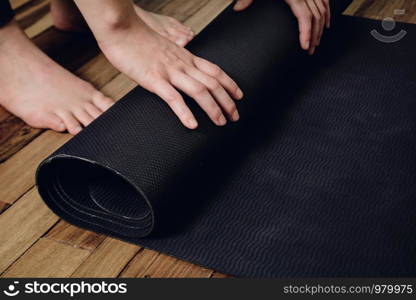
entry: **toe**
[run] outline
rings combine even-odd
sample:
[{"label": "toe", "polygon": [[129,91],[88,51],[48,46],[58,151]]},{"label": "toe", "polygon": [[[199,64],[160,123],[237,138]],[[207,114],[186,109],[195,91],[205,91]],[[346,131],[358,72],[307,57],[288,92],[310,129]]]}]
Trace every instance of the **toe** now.
[{"label": "toe", "polygon": [[87,103],[85,107],[86,111],[95,119],[102,114],[102,111],[98,108],[92,103]]},{"label": "toe", "polygon": [[61,132],[65,131],[66,127],[64,123],[61,118],[54,114],[50,113],[45,116],[45,127],[54,130],[54,131]]},{"label": "toe", "polygon": [[86,110],[78,110],[74,115],[81,124],[85,127],[89,125],[94,119]]},{"label": "toe", "polygon": [[183,47],[187,45],[188,41],[189,40],[185,37],[179,37],[181,38],[176,38],[176,44],[181,47]]},{"label": "toe", "polygon": [[92,99],[93,104],[103,112],[110,108],[114,103],[114,100],[110,99],[112,98],[107,97],[100,92],[98,91],[96,91],[93,96]]},{"label": "toe", "polygon": [[71,112],[67,111],[63,112],[58,113],[58,114],[63,121],[65,125],[67,130],[70,134],[75,135],[79,133],[82,129],[81,125],[79,122]]},{"label": "toe", "polygon": [[60,132],[64,131],[66,128],[61,118],[54,114],[49,112],[41,111],[34,111],[24,116],[23,118],[26,123],[35,128],[50,129]]}]

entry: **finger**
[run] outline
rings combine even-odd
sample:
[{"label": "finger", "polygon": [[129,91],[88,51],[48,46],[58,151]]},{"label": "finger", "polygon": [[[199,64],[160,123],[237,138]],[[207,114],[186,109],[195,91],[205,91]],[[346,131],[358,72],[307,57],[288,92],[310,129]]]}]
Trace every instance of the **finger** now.
[{"label": "finger", "polygon": [[184,92],[189,96],[195,100],[198,104],[206,113],[209,117],[216,125],[220,126],[224,126],[226,123],[226,119],[221,109],[208,90],[204,85],[195,79],[184,73],[179,71],[173,71],[170,77],[171,82],[175,87]]},{"label": "finger", "polygon": [[321,18],[320,13],[315,4],[313,0],[307,0],[307,4],[312,13],[313,17],[312,32],[312,39],[309,51],[310,54],[314,54],[315,49],[319,42],[319,34],[321,30]]},{"label": "finger", "polygon": [[199,70],[216,79],[234,99],[238,100],[242,99],[244,95],[242,91],[234,80],[225,73],[221,68],[214,64],[202,58],[198,57],[194,57],[194,64]]},{"label": "finger", "polygon": [[326,8],[327,12],[326,17],[326,27],[329,28],[330,28],[331,22],[331,6],[329,2],[329,0],[324,0],[324,4]]},{"label": "finger", "polygon": [[222,109],[227,115],[230,120],[235,121],[239,121],[239,116],[235,102],[232,99],[221,84],[215,79],[204,73],[195,68],[189,68],[185,71],[189,76],[195,79],[205,85],[218,104],[220,105]]},{"label": "finger", "polygon": [[309,8],[304,1],[300,3],[295,4],[297,5],[290,5],[291,8],[296,18],[298,19],[300,35],[300,41],[302,49],[307,50],[311,49],[310,48],[311,43],[312,39],[312,23],[313,25],[312,19],[313,17],[311,12]]},{"label": "finger", "polygon": [[198,127],[198,123],[193,114],[186,104],[183,98],[180,94],[170,83],[163,79],[159,79],[161,80],[154,81],[152,86],[148,90],[154,93],[164,100],[180,120],[184,126],[190,129],[195,129]]},{"label": "finger", "polygon": [[252,4],[253,0],[237,0],[235,5],[234,6],[234,10],[236,11],[240,11],[244,10],[250,6]]},{"label": "finger", "polygon": [[320,31],[318,45],[320,44],[320,41],[322,37],[324,29],[325,29],[325,25],[327,17],[326,18],[327,12],[327,10],[324,4],[323,0],[315,0],[315,3],[319,11],[321,16],[320,26]]},{"label": "finger", "polygon": [[70,134],[75,135],[79,133],[82,129],[82,128],[79,122],[74,116],[71,112],[67,111],[57,112],[58,115],[63,121],[67,130]]}]

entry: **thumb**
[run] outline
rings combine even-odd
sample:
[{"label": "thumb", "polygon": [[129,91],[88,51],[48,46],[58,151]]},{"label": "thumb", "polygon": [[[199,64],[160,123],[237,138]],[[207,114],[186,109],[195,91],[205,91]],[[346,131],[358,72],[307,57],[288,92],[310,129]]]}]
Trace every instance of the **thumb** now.
[{"label": "thumb", "polygon": [[253,0],[237,0],[234,6],[234,10],[236,11],[240,11],[244,10],[250,6],[252,4]]}]

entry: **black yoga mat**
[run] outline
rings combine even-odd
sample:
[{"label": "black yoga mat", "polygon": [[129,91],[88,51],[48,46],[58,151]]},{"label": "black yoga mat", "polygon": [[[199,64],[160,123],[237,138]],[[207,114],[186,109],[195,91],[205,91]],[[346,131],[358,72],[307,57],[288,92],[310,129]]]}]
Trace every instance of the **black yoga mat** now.
[{"label": "black yoga mat", "polygon": [[408,35],[396,43],[382,43],[369,34],[374,28],[385,34],[378,21],[339,16],[336,12],[345,8],[349,1],[336,1],[334,8],[336,23],[326,35],[315,56],[310,57],[299,51],[297,23],[283,1],[260,0],[245,12],[237,14],[228,8],[190,46],[191,51],[220,65],[238,82],[245,92],[245,99],[239,103],[241,121],[223,128],[215,127],[192,101],[188,100],[201,125],[196,131],[186,130],[164,103],[156,96],[140,88],[135,89],[91,125],[44,161],[38,169],[37,182],[39,192],[49,207],[63,219],[78,226],[157,250],[224,273],[242,277],[340,276],[416,276],[416,93],[414,53],[416,26],[398,24]]}]

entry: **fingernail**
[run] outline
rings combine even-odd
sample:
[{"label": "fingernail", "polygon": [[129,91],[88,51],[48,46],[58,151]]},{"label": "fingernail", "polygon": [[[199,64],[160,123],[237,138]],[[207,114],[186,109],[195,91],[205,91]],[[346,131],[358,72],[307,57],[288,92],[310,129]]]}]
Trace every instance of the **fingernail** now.
[{"label": "fingernail", "polygon": [[244,95],[241,89],[239,88],[238,87],[237,93],[237,97],[238,99],[242,99]]},{"label": "fingernail", "polygon": [[240,119],[240,115],[239,115],[238,111],[235,111],[232,116],[233,121],[235,121],[235,122],[239,120]]},{"label": "fingernail", "polygon": [[309,54],[312,55],[315,53],[315,48],[317,47],[313,47],[309,50]]},{"label": "fingernail", "polygon": [[222,126],[226,125],[227,122],[224,116],[222,115],[219,119],[219,125]]},{"label": "fingernail", "polygon": [[310,43],[309,39],[306,43],[306,49],[309,49],[310,47]]},{"label": "fingernail", "polygon": [[188,121],[188,126],[193,129],[194,129],[198,127],[198,124],[196,120],[195,119],[191,119],[189,120]]}]

